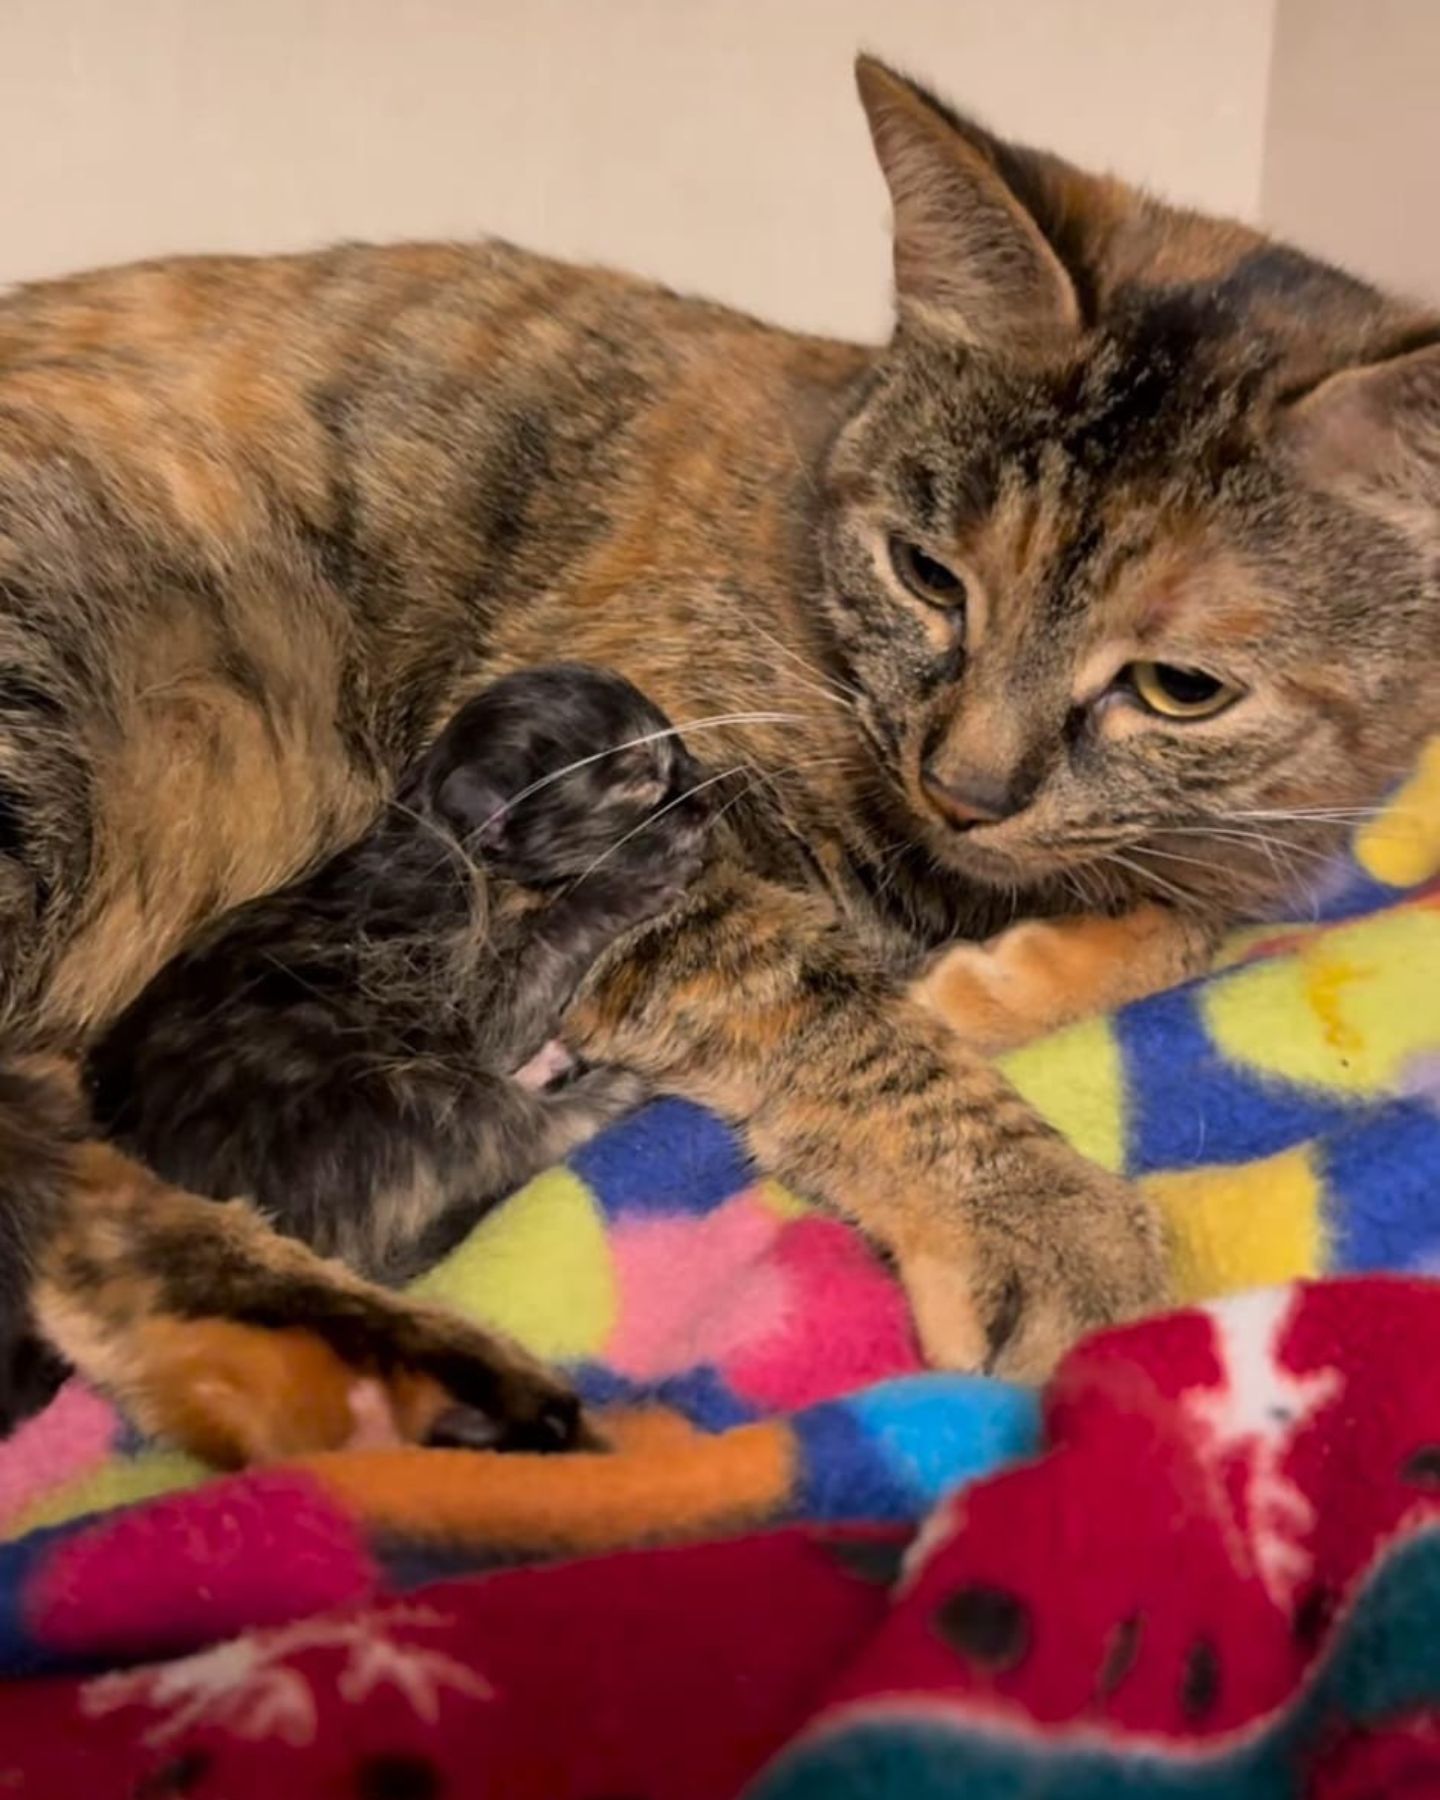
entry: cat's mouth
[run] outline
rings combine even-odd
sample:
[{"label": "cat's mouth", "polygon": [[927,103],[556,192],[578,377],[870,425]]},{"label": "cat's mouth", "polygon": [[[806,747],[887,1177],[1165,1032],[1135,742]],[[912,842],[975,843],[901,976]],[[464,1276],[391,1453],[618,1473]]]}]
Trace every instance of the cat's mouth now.
[{"label": "cat's mouth", "polygon": [[1049,855],[1028,853],[1022,848],[993,843],[979,834],[986,829],[992,835],[997,828],[975,828],[962,834],[949,833],[945,847],[945,857],[950,866],[970,879],[995,887],[1037,883],[1056,873],[1064,864],[1064,860]]},{"label": "cat's mouth", "polygon": [[948,867],[969,879],[991,886],[1010,886],[1042,880],[1064,861],[1027,845],[1013,820],[958,828],[937,808],[925,803],[917,810],[925,846]]},{"label": "cat's mouth", "polygon": [[948,867],[966,879],[993,889],[1037,888],[1078,871],[1082,872],[1107,859],[1088,843],[1075,843],[1039,834],[1035,823],[1022,814],[990,823],[976,823],[959,830],[938,808],[926,805],[919,810],[926,846]]}]

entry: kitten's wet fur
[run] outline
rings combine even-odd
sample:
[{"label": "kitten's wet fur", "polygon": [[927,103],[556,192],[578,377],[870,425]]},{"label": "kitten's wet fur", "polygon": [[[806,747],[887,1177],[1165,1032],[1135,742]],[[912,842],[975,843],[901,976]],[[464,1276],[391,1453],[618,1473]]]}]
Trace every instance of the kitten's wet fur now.
[{"label": "kitten's wet fur", "polygon": [[642,1097],[642,1084],[617,1069],[587,1068],[540,1092],[515,1078],[553,1036],[577,984],[603,950],[677,898],[700,867],[708,810],[699,768],[662,713],[622,676],[559,664],[507,676],[461,707],[369,833],[299,882],[232,912],[156,977],[94,1049],[87,1071],[97,1125],[168,1178],[208,1197],[252,1196],[280,1229],[387,1282],[432,1263],[490,1205]]}]

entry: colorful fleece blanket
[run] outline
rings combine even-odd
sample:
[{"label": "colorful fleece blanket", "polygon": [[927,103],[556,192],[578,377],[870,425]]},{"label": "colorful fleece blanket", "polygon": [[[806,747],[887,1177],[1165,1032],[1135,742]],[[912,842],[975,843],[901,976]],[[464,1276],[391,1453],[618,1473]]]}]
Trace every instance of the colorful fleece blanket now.
[{"label": "colorful fleece blanket", "polygon": [[[1440,1493],[1440,1392],[1430,1375],[1440,1343],[1440,1286],[1360,1280],[1277,1289],[1302,1275],[1431,1270],[1440,1242],[1440,744],[1384,816],[1368,823],[1300,921],[1243,933],[1208,980],[1064,1033],[1009,1060],[1014,1081],[1091,1155],[1144,1181],[1169,1219],[1182,1297],[1270,1291],[1098,1339],[1075,1355],[1045,1398],[1000,1383],[922,1373],[900,1292],[858,1237],[748,1168],[725,1127],[684,1102],[658,1101],[510,1199],[422,1286],[568,1364],[617,1445],[607,1458],[543,1459],[445,1451],[357,1450],[221,1480],[134,1435],[104,1402],[74,1383],[0,1453],[0,1672],[37,1678],[0,1688],[0,1777],[30,1794],[319,1792],[547,1794],[732,1794],[753,1777],[764,1795],[977,1793],[1390,1792],[1374,1775],[1440,1756],[1440,1666],[1420,1598],[1440,1591],[1430,1498]],[[591,1561],[498,1571],[496,1565],[584,1552]],[[889,1578],[916,1528],[903,1581]]]}]

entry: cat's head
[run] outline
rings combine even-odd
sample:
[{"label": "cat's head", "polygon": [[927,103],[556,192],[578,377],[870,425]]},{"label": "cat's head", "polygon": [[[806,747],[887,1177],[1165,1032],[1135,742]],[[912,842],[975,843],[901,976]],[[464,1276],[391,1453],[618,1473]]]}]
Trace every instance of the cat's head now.
[{"label": "cat's head", "polygon": [[867,727],[915,832],[934,857],[982,882],[1028,887],[1064,878],[1094,898],[1171,893],[1258,904],[1294,881],[1400,773],[1440,716],[1440,321],[1247,228],[1168,208],[1119,183],[999,141],[879,64],[861,60],[859,84],[894,207],[898,329],[829,457],[823,545],[830,624]]}]

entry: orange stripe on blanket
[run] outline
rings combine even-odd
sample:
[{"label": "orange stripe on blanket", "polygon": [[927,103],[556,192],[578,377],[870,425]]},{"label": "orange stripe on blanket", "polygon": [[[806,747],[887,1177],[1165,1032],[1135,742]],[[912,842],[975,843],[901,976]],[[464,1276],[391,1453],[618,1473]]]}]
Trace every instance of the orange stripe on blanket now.
[{"label": "orange stripe on blanket", "polygon": [[410,1448],[334,1452],[297,1460],[364,1526],[420,1539],[528,1551],[598,1551],[650,1539],[676,1539],[744,1528],[774,1519],[793,1491],[796,1443],[782,1422],[756,1423],[718,1434],[702,1433],[672,1411],[653,1408],[605,1415],[599,1423],[614,1447],[609,1454],[555,1456]]}]

